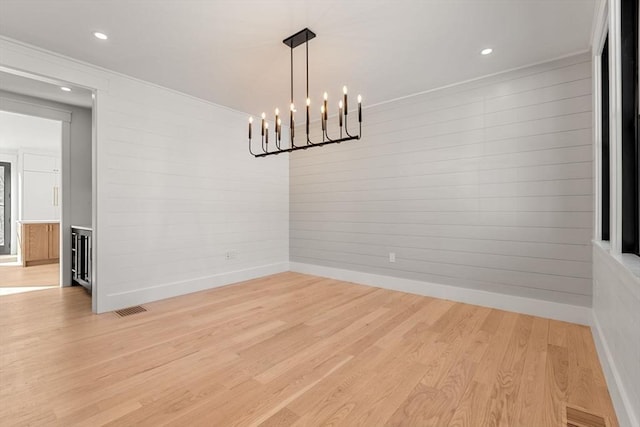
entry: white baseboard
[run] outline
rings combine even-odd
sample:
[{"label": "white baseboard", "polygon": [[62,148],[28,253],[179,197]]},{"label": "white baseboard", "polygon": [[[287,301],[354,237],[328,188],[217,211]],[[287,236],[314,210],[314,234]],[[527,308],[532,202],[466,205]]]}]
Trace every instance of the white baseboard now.
[{"label": "white baseboard", "polygon": [[548,301],[460,287],[380,275],[296,262],[290,262],[291,271],[315,275],[398,291],[439,298],[526,314],[585,325],[591,325],[591,308]]},{"label": "white baseboard", "polygon": [[102,313],[136,305],[214,288],[278,273],[289,271],[289,262],[281,262],[283,263],[270,264],[243,270],[222,273],[215,275],[197,278],[185,281],[166,283],[156,286],[117,293],[108,294],[101,299],[101,303],[98,309],[98,313]]},{"label": "white baseboard", "polygon": [[613,358],[605,337],[594,311],[592,314],[592,323],[591,328],[596,348],[603,370],[609,391],[619,423],[620,427],[640,427],[640,421],[635,417],[631,401],[625,390],[622,380]]}]

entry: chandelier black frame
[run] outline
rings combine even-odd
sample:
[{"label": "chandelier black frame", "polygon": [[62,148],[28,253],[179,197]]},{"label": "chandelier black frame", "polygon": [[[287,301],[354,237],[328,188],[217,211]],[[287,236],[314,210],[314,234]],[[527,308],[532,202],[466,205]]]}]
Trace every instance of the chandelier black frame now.
[{"label": "chandelier black frame", "polygon": [[[266,115],[262,112],[261,123],[261,144],[262,152],[256,153],[252,151],[252,127],[253,117],[249,117],[249,127],[248,131],[249,143],[249,152],[255,157],[262,157],[327,145],[360,139],[362,134],[362,99],[358,94],[358,117],[359,127],[357,136],[350,134],[348,130],[348,107],[347,86],[343,87],[343,98],[339,103],[339,111],[338,115],[339,125],[339,138],[335,139],[330,138],[328,134],[328,94],[324,92],[324,99],[321,109],[322,142],[312,142],[309,136],[310,122],[309,73],[309,61],[308,42],[317,35],[307,28],[306,28],[283,40],[284,44],[290,47],[291,75],[291,90],[289,147],[281,147],[282,132],[281,128],[282,120],[279,115],[279,111],[276,107],[274,120],[275,130],[275,149],[269,149],[269,124],[266,120]],[[293,49],[305,43],[306,59],[306,144],[295,146],[295,108],[293,100]]]}]

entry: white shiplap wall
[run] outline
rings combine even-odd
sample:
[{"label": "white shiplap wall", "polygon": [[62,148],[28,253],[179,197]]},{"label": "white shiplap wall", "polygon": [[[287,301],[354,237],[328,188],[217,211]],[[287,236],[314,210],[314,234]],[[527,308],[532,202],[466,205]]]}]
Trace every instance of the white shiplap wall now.
[{"label": "white shiplap wall", "polygon": [[594,257],[593,306],[596,341],[599,345],[599,352],[608,377],[608,385],[615,403],[621,402],[622,406],[616,405],[620,425],[635,426],[640,418],[640,280],[638,272],[633,272],[623,266],[628,259],[637,263],[634,254],[627,254],[612,256],[608,247],[604,248],[602,243],[595,243],[593,249]]},{"label": "white shiplap wall", "polygon": [[[246,144],[246,115],[169,90],[5,39],[0,39],[0,65],[96,89],[97,135],[94,164],[97,182],[94,213],[96,284],[96,310],[100,312],[217,286],[288,269],[288,156],[257,160],[249,156]],[[226,251],[237,252],[237,257],[227,260]]]},{"label": "white shiplap wall", "polygon": [[[378,105],[364,110],[364,140],[293,153],[290,159],[290,252],[292,262],[316,265],[476,289],[584,306],[591,304],[592,173],[591,62],[589,55],[580,55]],[[396,253],[396,263],[389,262],[389,252]]]}]

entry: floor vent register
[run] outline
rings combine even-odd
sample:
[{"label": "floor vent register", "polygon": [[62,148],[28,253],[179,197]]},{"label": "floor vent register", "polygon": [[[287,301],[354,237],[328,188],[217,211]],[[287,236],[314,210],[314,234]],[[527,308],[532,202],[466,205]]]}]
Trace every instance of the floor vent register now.
[{"label": "floor vent register", "polygon": [[567,404],[565,416],[566,420],[565,426],[570,427],[608,427],[610,426],[604,417],[588,412],[585,409],[569,406]]},{"label": "floor vent register", "polygon": [[123,309],[115,311],[115,312],[118,316],[123,317],[133,315],[139,313],[145,312],[147,311],[144,307],[140,306],[132,306],[134,307],[130,307]]}]

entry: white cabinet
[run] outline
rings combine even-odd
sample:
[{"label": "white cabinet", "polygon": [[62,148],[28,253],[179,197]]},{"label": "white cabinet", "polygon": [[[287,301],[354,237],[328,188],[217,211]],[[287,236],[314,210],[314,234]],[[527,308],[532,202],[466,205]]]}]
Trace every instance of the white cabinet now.
[{"label": "white cabinet", "polygon": [[59,220],[60,216],[59,201],[59,174],[47,172],[24,171],[23,176],[23,205],[22,220]]},{"label": "white cabinet", "polygon": [[58,157],[38,154],[25,153],[23,159],[22,192],[22,220],[60,220],[60,161]]}]

